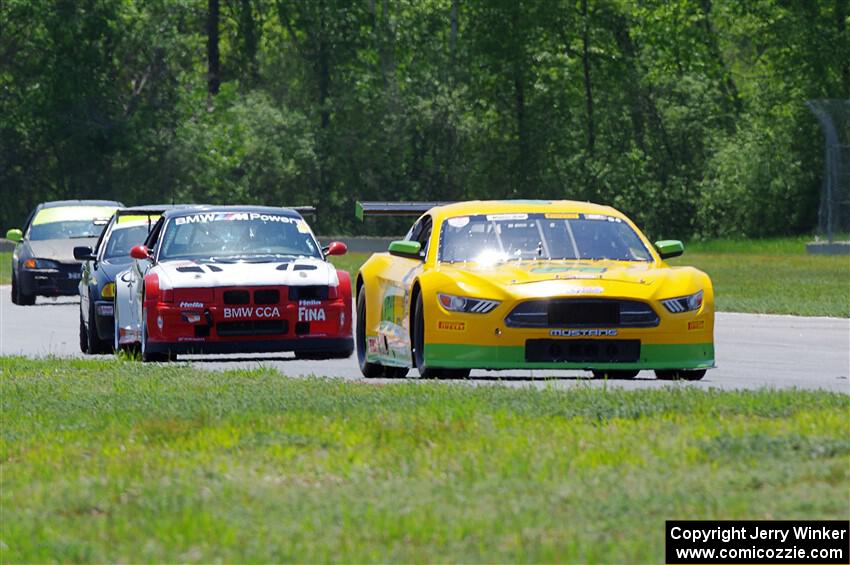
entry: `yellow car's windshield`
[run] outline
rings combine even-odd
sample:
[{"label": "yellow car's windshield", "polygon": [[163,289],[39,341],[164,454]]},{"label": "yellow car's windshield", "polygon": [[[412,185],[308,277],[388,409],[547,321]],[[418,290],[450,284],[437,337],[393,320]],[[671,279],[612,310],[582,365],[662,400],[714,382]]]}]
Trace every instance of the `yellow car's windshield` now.
[{"label": "yellow car's windshield", "polygon": [[515,213],[460,216],[447,219],[443,223],[440,235],[439,260],[445,262],[464,262],[491,263],[516,260],[597,260],[652,261],[652,256],[640,238],[630,226],[620,218],[597,214],[561,213],[541,213],[535,214]]}]

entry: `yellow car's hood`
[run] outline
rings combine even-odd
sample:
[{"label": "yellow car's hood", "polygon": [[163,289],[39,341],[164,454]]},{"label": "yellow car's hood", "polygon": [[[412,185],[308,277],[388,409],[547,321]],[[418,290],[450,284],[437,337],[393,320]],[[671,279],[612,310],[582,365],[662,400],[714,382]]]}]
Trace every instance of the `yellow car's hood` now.
[{"label": "yellow car's hood", "polygon": [[438,270],[452,278],[471,295],[487,297],[503,293],[516,297],[547,296],[579,294],[603,294],[611,296],[631,296],[649,299],[662,283],[670,277],[673,270],[669,267],[651,262],[601,261],[564,261],[537,261],[505,262],[489,265],[470,263],[439,264]]}]

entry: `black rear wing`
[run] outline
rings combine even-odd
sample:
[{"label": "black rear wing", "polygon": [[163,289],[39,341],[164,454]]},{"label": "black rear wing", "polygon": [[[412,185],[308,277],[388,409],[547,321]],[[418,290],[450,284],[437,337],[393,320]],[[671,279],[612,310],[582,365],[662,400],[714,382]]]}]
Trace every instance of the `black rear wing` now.
[{"label": "black rear wing", "polygon": [[316,216],[316,208],[313,206],[292,206],[288,208],[297,212],[303,216]]},{"label": "black rear wing", "polygon": [[137,206],[125,208],[119,208],[115,213],[117,217],[135,215],[145,215],[149,216],[156,215],[161,215],[166,211],[178,207],[178,206],[167,204],[160,205],[151,205]]},{"label": "black rear wing", "polygon": [[357,201],[356,204],[355,214],[358,219],[363,220],[365,216],[370,216],[374,215],[383,216],[418,216],[435,207],[451,204],[452,202],[443,201],[421,202],[394,202],[372,201],[361,202]]}]

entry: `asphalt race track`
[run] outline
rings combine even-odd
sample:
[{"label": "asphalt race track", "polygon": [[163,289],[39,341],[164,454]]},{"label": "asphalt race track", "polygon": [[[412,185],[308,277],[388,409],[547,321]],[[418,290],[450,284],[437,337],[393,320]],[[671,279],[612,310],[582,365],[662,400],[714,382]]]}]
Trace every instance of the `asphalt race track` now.
[{"label": "asphalt race track", "polygon": [[[784,388],[822,389],[850,393],[850,319],[718,313],[716,327],[716,352],[718,368],[710,371],[701,382],[686,386],[713,387],[725,389]],[[82,357],[78,345],[79,302],[76,298],[38,299],[35,306],[22,307],[11,304],[9,286],[0,286],[0,355]],[[287,354],[181,357],[200,368],[221,370],[237,368],[268,366],[292,376],[313,375],[354,379],[361,379],[355,359],[324,361],[300,361]],[[530,371],[473,372],[470,382],[478,384],[498,382],[512,386],[573,386],[587,383],[603,387],[603,381],[588,379],[589,372],[536,370]],[[670,383],[655,380],[651,372],[642,372],[637,379],[630,381],[610,381],[608,385],[636,388],[665,386]]]}]

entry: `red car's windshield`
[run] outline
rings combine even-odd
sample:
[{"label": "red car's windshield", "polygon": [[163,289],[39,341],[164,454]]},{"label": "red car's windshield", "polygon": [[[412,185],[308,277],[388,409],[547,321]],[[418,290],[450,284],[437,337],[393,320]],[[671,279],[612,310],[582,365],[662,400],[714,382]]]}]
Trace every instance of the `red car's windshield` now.
[{"label": "red car's windshield", "polygon": [[159,256],[159,260],[180,259],[236,259],[261,260],[268,257],[289,256],[301,256],[322,258],[321,250],[303,218],[291,215],[239,212],[210,212],[174,217],[165,228]]}]

